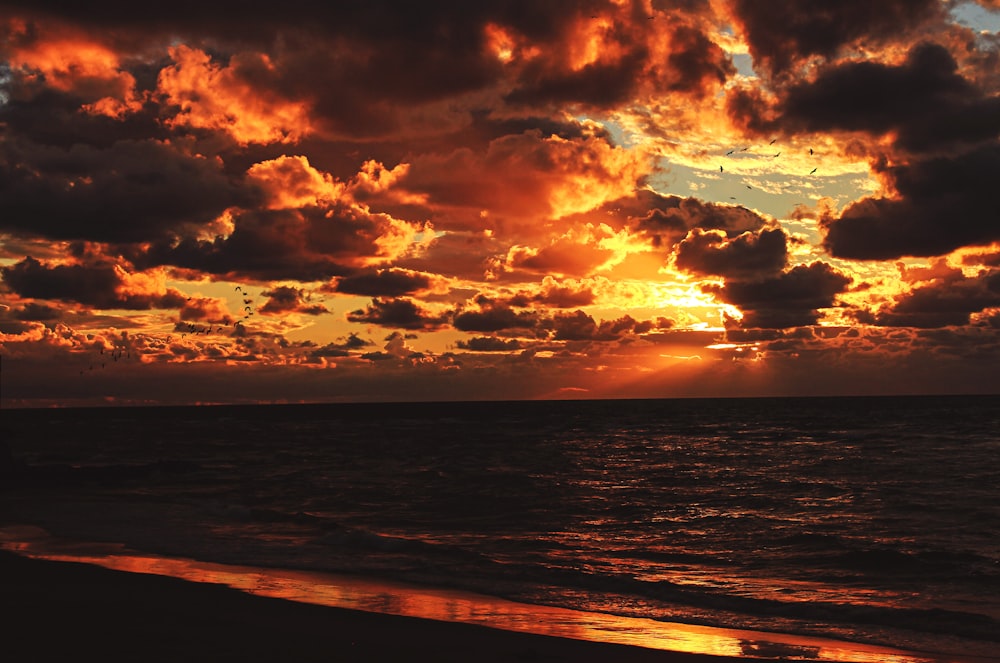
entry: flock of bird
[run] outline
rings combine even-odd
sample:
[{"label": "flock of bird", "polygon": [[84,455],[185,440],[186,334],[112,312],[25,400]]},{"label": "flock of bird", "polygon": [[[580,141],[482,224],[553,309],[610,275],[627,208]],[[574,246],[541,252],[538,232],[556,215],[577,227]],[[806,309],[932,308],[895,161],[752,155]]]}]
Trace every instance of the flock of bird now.
[{"label": "flock of bird", "polygon": [[[225,325],[217,324],[197,324],[189,322],[176,322],[174,329],[182,338],[190,334],[220,334],[230,329],[234,332],[252,317],[255,313],[253,297],[241,286],[237,285],[233,290],[239,294],[243,307],[240,317]],[[123,333],[122,338],[113,340],[111,349],[107,349],[104,341],[96,341],[93,346],[97,352],[91,356],[88,367],[79,371],[81,375],[91,371],[105,369],[114,364],[132,358],[133,348],[132,344],[127,341],[128,337]],[[170,343],[173,339],[173,335],[151,335],[141,334],[132,336],[133,339],[150,338],[163,342]],[[189,302],[194,297],[188,297]]]},{"label": "flock of bird", "polygon": [[[724,156],[732,156],[739,153],[748,152],[751,148],[751,146],[746,146],[741,148],[734,148],[726,152]],[[782,153],[780,150],[775,153],[768,156],[772,159],[780,157]],[[819,167],[814,167],[807,175],[812,175],[816,173]],[[772,146],[776,143],[778,139],[773,139],[768,144],[768,146]],[[721,173],[725,172],[724,165],[719,165],[719,172]],[[809,147],[808,152],[810,156],[814,156],[814,150]],[[744,186],[748,189],[752,190],[754,187],[749,184],[744,183]],[[736,196],[730,196],[730,200],[736,200]]]}]

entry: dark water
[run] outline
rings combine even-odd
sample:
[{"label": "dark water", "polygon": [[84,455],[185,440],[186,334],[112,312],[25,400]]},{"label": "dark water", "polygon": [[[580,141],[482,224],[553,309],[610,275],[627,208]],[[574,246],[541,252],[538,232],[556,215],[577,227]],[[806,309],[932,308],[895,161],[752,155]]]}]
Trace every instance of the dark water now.
[{"label": "dark water", "polygon": [[212,561],[355,573],[465,589],[526,602],[672,621],[817,635],[943,653],[993,655],[1000,649],[1000,396],[329,405],[4,411],[2,424],[19,470],[0,494],[0,519],[42,525],[55,534],[87,541],[117,541],[142,550]]}]

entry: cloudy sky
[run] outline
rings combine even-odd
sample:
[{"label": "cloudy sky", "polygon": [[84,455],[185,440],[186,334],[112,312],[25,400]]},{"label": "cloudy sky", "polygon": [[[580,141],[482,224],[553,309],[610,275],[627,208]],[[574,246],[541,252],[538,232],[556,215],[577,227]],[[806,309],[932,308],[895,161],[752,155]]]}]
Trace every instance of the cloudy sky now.
[{"label": "cloudy sky", "polygon": [[848,0],[825,4],[795,0],[528,0],[314,3],[287,0],[258,8],[248,3],[0,2],[0,344],[3,407],[100,404],[659,397],[997,392],[1000,381],[1000,1]]}]

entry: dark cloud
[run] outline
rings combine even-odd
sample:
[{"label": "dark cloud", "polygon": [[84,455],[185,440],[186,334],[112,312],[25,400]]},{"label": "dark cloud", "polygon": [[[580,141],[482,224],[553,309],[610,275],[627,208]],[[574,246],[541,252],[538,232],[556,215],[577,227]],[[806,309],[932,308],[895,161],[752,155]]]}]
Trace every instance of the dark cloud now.
[{"label": "dark cloud", "polygon": [[328,289],[337,293],[377,297],[398,297],[427,289],[431,283],[430,277],[423,273],[399,269],[372,269],[340,277]]},{"label": "dark cloud", "polygon": [[258,308],[259,312],[272,314],[296,312],[312,315],[319,315],[329,311],[321,304],[311,304],[305,301],[304,289],[287,286],[279,286],[270,290],[265,290],[261,295],[268,298],[264,305]]},{"label": "dark cloud", "polygon": [[168,144],[153,140],[116,142],[105,150],[77,143],[66,149],[8,140],[0,144],[0,227],[8,231],[57,239],[81,239],[109,242],[134,242],[156,240],[186,224],[203,224],[213,220],[231,205],[254,205],[258,199],[253,190],[226,176],[215,160],[182,154]]},{"label": "dark cloud", "polygon": [[796,0],[778,0],[764,3],[753,0],[731,0],[730,4],[734,17],[747,41],[754,61],[777,78],[789,75],[800,60],[813,56],[828,58],[836,56],[842,48],[857,41],[880,42],[899,38],[925,21],[941,15],[941,4],[936,0],[886,0],[878,2],[867,0],[840,0],[834,3],[815,3]]},{"label": "dark cloud", "polygon": [[347,314],[347,319],[352,322],[380,325],[384,327],[414,330],[429,330],[440,329],[446,325],[445,319],[441,316],[432,315],[416,304],[413,300],[406,298],[385,299],[381,298],[374,298],[369,306],[364,309],[355,310]]},{"label": "dark cloud", "polygon": [[530,296],[530,301],[545,306],[557,308],[571,308],[593,304],[595,297],[593,291],[586,287],[575,287],[550,284],[540,293]]},{"label": "dark cloud", "polygon": [[661,196],[647,192],[642,198],[648,203],[644,213],[630,217],[630,222],[653,238],[654,244],[669,247],[687,235],[688,231],[695,228],[706,230],[723,230],[727,235],[734,236],[747,231],[757,231],[767,222],[760,215],[741,206],[725,205],[703,201],[696,198],[683,198],[675,196]]},{"label": "dark cloud", "polygon": [[473,352],[507,352],[521,350],[524,346],[518,339],[503,339],[491,336],[478,336],[456,342],[456,347]]},{"label": "dark cloud", "polygon": [[480,298],[480,310],[474,311],[463,311],[456,314],[453,320],[454,327],[460,331],[485,333],[506,332],[517,332],[533,336],[540,321],[539,314],[529,311],[516,311],[504,303],[486,301]]},{"label": "dark cloud", "polygon": [[799,265],[779,275],[753,280],[729,280],[722,286],[703,286],[703,290],[715,294],[720,300],[738,307],[745,314],[740,325],[745,328],[786,328],[816,324],[820,316],[820,309],[833,306],[837,295],[845,290],[852,280],[826,263],[815,262],[808,265]]},{"label": "dark cloud", "polygon": [[49,321],[61,319],[64,313],[58,308],[45,304],[34,302],[28,302],[15,312],[14,317],[19,320],[28,321]]},{"label": "dark cloud", "polygon": [[329,343],[310,352],[310,357],[346,357],[351,356],[353,352],[374,345],[372,341],[360,338],[357,334],[352,333],[342,341]]},{"label": "dark cloud", "polygon": [[864,61],[841,64],[823,69],[815,80],[790,86],[777,108],[780,117],[774,122],[787,130],[816,132],[834,130],[862,131],[877,135],[894,132],[896,146],[911,151],[921,151],[954,144],[971,144],[994,139],[1000,131],[1000,96],[987,94],[960,74],[954,57],[944,45],[924,42],[912,48],[903,64],[895,65]]},{"label": "dark cloud", "polygon": [[177,290],[169,289],[160,294],[136,293],[128,292],[120,270],[111,264],[89,265],[44,265],[30,256],[19,262],[0,269],[4,281],[14,292],[23,297],[69,301],[104,309],[115,308],[142,310],[154,308],[174,308],[184,304],[185,299]]},{"label": "dark cloud", "polygon": [[762,230],[758,233],[746,232],[728,240],[722,231],[706,231],[696,227],[677,247],[676,264],[679,268],[696,274],[721,276],[729,278],[747,278],[780,272],[786,267],[788,259],[786,233],[779,228]]},{"label": "dark cloud", "polygon": [[[715,89],[736,73],[736,69],[728,55],[714,42],[707,38],[702,31],[690,25],[672,24],[670,40],[670,52],[662,72],[658,72],[661,79],[658,86],[672,92],[693,93],[700,95]],[[662,63],[653,63],[655,67]]]},{"label": "dark cloud", "polygon": [[553,71],[548,68],[548,63],[542,60],[528,67],[521,77],[520,86],[505,97],[506,101],[511,104],[545,105],[578,102],[597,107],[608,107],[616,105],[633,96],[648,57],[646,48],[633,44],[628,55],[608,63],[597,62],[589,64],[576,71],[563,69]]},{"label": "dark cloud", "polygon": [[6,123],[8,135],[16,135],[26,144],[60,148],[67,151],[75,145],[84,145],[96,150],[110,150],[118,141],[168,140],[173,133],[159,121],[160,106],[151,101],[120,117],[114,117],[103,114],[81,112],[81,105],[98,100],[50,88],[24,90],[15,77],[4,88],[9,101],[0,108],[0,119]]},{"label": "dark cloud", "polygon": [[1000,226],[996,222],[996,173],[1000,171],[1000,142],[951,157],[937,157],[902,165],[880,165],[876,167],[898,194],[889,198],[865,198],[848,206],[839,217],[827,215],[820,220],[825,233],[824,245],[831,255],[838,257],[871,260],[896,258],[904,256],[941,256],[963,246],[987,245],[1000,239]]},{"label": "dark cloud", "polygon": [[981,265],[995,267],[1000,267],[1000,251],[991,251],[977,254],[969,254],[962,257],[962,263],[966,265]]},{"label": "dark cloud", "polygon": [[883,326],[929,328],[969,325],[971,314],[995,307],[1000,307],[1000,271],[985,271],[974,277],[965,277],[959,272],[955,277],[935,279],[932,283],[915,288],[894,303],[869,316],[862,316],[862,321]]},{"label": "dark cloud", "polygon": [[265,279],[296,279],[302,281],[321,281],[353,271],[364,256],[376,256],[380,250],[377,240],[384,229],[384,219],[353,208],[337,207],[333,209],[313,208],[282,210],[247,210],[234,215],[234,229],[230,235],[209,240],[188,238],[158,242],[128,255],[135,263],[144,266],[167,265],[197,270],[220,275],[235,275]]},{"label": "dark cloud", "polygon": [[619,340],[630,334],[642,334],[651,331],[654,326],[651,322],[640,322],[627,315],[615,320],[596,322],[593,317],[582,311],[578,310],[571,313],[556,313],[552,319],[552,325],[554,329],[554,340],[577,341],[612,341]]}]

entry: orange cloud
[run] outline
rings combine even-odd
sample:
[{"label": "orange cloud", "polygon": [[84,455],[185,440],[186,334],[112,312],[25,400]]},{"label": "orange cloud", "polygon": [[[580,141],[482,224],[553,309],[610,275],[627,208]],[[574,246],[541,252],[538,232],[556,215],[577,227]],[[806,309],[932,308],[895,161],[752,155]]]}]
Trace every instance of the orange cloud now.
[{"label": "orange cloud", "polygon": [[[136,93],[136,80],[132,74],[122,69],[118,54],[106,46],[77,35],[61,35],[53,38],[25,39],[26,43],[12,48],[7,56],[10,67],[21,74],[23,82],[29,85],[46,86],[79,97],[83,102],[82,109],[89,113],[120,117],[130,111],[138,110],[142,103]],[[26,37],[27,27],[22,25],[20,37]]]},{"label": "orange cloud", "polygon": [[309,206],[316,206],[336,200],[341,197],[345,189],[343,183],[335,181],[329,173],[323,173],[311,166],[306,156],[282,156],[275,159],[257,163],[250,167],[247,172],[248,177],[265,191],[268,197],[266,204],[269,209],[291,209]]},{"label": "orange cloud", "polygon": [[426,195],[429,205],[447,212],[434,224],[444,230],[478,228],[493,224],[511,224],[523,232],[538,222],[592,210],[608,202],[633,194],[639,181],[651,172],[651,161],[644,153],[611,145],[605,140],[592,136],[569,139],[532,130],[523,133],[503,136],[492,141],[483,154],[464,147],[445,155],[423,155],[412,160],[409,172],[401,179],[400,186],[413,193]]},{"label": "orange cloud", "polygon": [[270,57],[263,53],[243,53],[233,56],[225,67],[218,64],[204,51],[180,44],[168,50],[175,64],[161,70],[158,81],[158,90],[179,107],[179,112],[166,123],[172,127],[185,126],[226,132],[241,145],[296,142],[312,131],[307,103],[280,99],[267,85],[278,75]]}]

